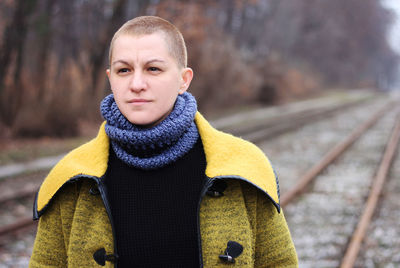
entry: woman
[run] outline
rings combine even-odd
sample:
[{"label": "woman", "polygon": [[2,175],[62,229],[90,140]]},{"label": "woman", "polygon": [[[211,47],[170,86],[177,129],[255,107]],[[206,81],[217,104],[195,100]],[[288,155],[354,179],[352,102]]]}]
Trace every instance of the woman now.
[{"label": "woman", "polygon": [[224,267],[228,264],[237,267],[297,267],[297,257],[284,216],[279,205],[279,189],[272,168],[263,153],[253,144],[213,129],[197,110],[196,102],[193,96],[186,92],[193,77],[193,71],[187,67],[186,47],[181,33],[170,23],[158,17],[144,16],[128,21],[115,33],[110,46],[110,67],[107,71],[112,93],[102,101],[101,112],[106,121],[102,125],[96,138],[71,152],[54,167],[43,183],[37,195],[34,208],[34,219],[40,219],[30,267],[96,267],[100,266],[119,267]]}]

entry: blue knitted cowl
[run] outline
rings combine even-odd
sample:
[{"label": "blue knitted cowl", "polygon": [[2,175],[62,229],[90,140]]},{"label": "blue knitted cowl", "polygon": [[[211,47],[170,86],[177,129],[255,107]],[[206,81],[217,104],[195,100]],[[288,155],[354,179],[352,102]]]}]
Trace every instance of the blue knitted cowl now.
[{"label": "blue knitted cowl", "polygon": [[161,122],[157,125],[150,128],[146,128],[130,123],[119,110],[112,94],[105,97],[101,103],[101,111],[102,115],[106,121],[105,129],[106,133],[110,139],[112,147],[118,158],[127,164],[134,167],[146,170],[156,169],[167,165],[175,161],[187,153],[195,144],[199,136],[197,128],[194,122],[194,117],[197,110],[197,106],[195,98],[189,93],[185,92],[177,98],[172,112]]}]

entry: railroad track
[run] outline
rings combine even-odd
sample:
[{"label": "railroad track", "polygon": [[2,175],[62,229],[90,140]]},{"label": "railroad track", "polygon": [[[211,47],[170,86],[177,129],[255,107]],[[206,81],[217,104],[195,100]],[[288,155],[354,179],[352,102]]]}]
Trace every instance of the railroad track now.
[{"label": "railroad track", "polygon": [[387,178],[387,181],[382,191],[382,200],[380,200],[378,205],[377,210],[367,231],[367,235],[364,240],[355,265],[357,267],[400,267],[400,238],[400,205],[399,201],[400,183],[400,152],[397,148],[397,156],[395,158]]},{"label": "railroad track", "polygon": [[[299,179],[294,187],[284,192],[281,199],[281,203],[285,210],[288,221],[298,253],[301,267],[354,267],[360,249],[380,195],[384,180],[389,170],[398,142],[400,129],[399,122],[399,116],[393,109],[397,104],[386,105],[368,120],[360,125],[347,137],[335,146]],[[382,158],[382,162],[375,178],[370,171],[367,176],[357,175],[353,182],[345,183],[344,180],[350,180],[344,172],[345,168],[341,168],[343,173],[331,171],[337,167],[338,171],[347,161],[351,163],[352,159],[342,160],[343,163],[334,163],[334,161],[340,162],[339,156],[344,153],[347,149],[352,150],[350,146],[364,135],[368,135],[367,130],[379,121],[386,120],[393,121],[397,119],[392,137],[386,146],[385,154]],[[383,123],[375,128],[376,133],[383,129],[387,130],[390,123],[386,122],[386,128],[381,127]],[[381,151],[376,151],[374,160],[380,159]],[[370,187],[371,189],[371,196],[365,199]],[[362,145],[355,149],[362,153]],[[318,177],[328,167],[328,172]],[[365,162],[371,166],[371,159]],[[371,153],[371,148],[367,148],[366,152]],[[389,112],[389,119],[384,114]],[[362,190],[357,193],[357,186]],[[357,224],[359,214],[361,220]],[[357,162],[360,166],[363,161]],[[331,167],[333,163],[336,167]],[[363,260],[358,260],[359,264]]]},{"label": "railroad track", "polygon": [[[242,129],[237,130],[236,134],[240,132],[242,137],[253,140],[254,142],[258,142],[273,138],[278,134],[293,130],[305,125],[308,122],[313,122],[319,119],[325,118],[329,116],[332,116],[339,111],[354,107],[354,102],[353,105],[347,104],[340,107],[325,109],[318,111],[316,108],[315,110],[297,114],[297,117],[293,117],[287,116],[287,121],[297,122],[294,126],[287,123],[283,118],[275,119],[275,122],[281,122],[284,127],[263,127],[259,122],[251,127],[247,127],[247,131]],[[15,232],[19,232],[20,228],[33,228],[29,227],[32,223],[31,216],[22,218],[14,223],[0,228],[0,236],[9,235]],[[291,202],[297,198],[295,194],[304,193],[305,189],[301,190],[289,190],[282,195],[282,205],[286,206]],[[15,194],[16,197],[21,198],[21,194],[32,197],[38,186],[22,190]],[[364,124],[363,128],[367,129],[375,123],[382,116],[385,111],[390,109],[387,106],[386,109],[381,109],[380,114],[376,114],[374,118],[375,122],[369,123],[371,125]],[[304,177],[312,177],[311,175],[317,175],[324,170],[329,163],[324,166],[325,167],[313,168],[315,170],[306,174],[300,181],[304,179]],[[363,133],[353,134],[352,142],[348,141],[345,147],[349,147],[356,140],[356,136],[360,137]],[[8,196],[0,198],[0,204],[2,200],[4,200],[11,203],[13,199],[13,194],[9,193]],[[331,152],[329,157],[334,159],[344,152],[345,148],[337,149],[337,155],[333,157]],[[307,180],[311,182],[312,178]],[[289,195],[292,191],[292,197]],[[307,120],[302,118],[310,118]],[[255,138],[251,138],[252,134]],[[230,132],[235,132],[234,130]]]},{"label": "railroad track", "polygon": [[3,236],[12,235],[21,232],[25,228],[36,225],[36,222],[32,222],[32,210],[34,194],[35,194],[46,173],[45,171],[41,171],[10,179],[10,185],[4,184],[1,185],[0,205],[0,209],[3,213],[0,214],[0,220],[2,224],[0,227],[0,248],[4,243],[8,243],[6,239],[2,239]]},{"label": "railroad track", "polygon": [[370,224],[380,197],[392,162],[396,152],[400,137],[400,113],[398,113],[396,123],[390,138],[388,142],[376,175],[373,181],[370,192],[361,216],[359,220],[356,228],[353,233],[349,244],[344,255],[341,265],[341,268],[350,268],[354,266],[368,228]]},{"label": "railroad track", "polygon": [[357,97],[351,97],[345,100],[325,100],[313,102],[309,100],[289,108],[286,106],[279,106],[272,109],[269,108],[259,109],[245,113],[236,114],[231,117],[226,117],[211,123],[216,128],[255,143],[273,138],[283,133],[293,131],[307,124],[328,118],[339,112],[343,112],[348,109],[372,100],[375,97],[372,95],[367,95],[361,98]]},{"label": "railroad track", "polygon": [[343,153],[355,142],[387,112],[395,106],[395,102],[386,106],[371,116],[367,121],[363,123],[359,126],[347,137],[341,142],[335,146],[326,154],[323,157],[320,161],[306,172],[291,189],[282,196],[281,201],[281,205],[284,207],[297,198],[303,193],[316,177],[326,168],[331,164]]}]

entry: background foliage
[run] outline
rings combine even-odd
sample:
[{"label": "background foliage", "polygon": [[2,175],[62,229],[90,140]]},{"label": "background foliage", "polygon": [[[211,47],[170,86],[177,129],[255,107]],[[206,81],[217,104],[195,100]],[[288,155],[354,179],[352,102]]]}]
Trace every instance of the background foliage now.
[{"label": "background foliage", "polygon": [[204,113],[241,104],[267,104],[301,96],[324,89],[338,87],[346,88],[363,87],[386,89],[394,79],[399,57],[388,44],[387,34],[393,15],[376,0],[297,0],[222,0],[218,1],[148,0],[129,1],[125,0],[68,0],[5,0],[0,2],[0,93],[0,136],[66,136],[78,134],[80,122],[101,121],[98,105],[102,98],[110,92],[105,73],[108,63],[108,46],[114,32],[127,20],[139,15],[158,15],[171,21],[183,32],[189,51],[189,64],[195,71],[195,77],[190,90],[197,98],[200,110]]}]

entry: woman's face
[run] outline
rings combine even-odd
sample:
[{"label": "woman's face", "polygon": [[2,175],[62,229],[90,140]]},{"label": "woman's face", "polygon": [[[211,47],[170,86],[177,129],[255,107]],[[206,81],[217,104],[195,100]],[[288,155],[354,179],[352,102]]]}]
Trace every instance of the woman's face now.
[{"label": "woman's face", "polygon": [[126,35],[121,35],[114,41],[110,68],[107,72],[115,101],[122,114],[133,124],[149,127],[156,125],[164,119],[172,110],[178,94],[184,93],[187,89],[193,76],[193,71],[189,68],[179,68],[176,60],[169,53],[166,41],[161,33],[154,33],[149,35],[134,36]]}]

